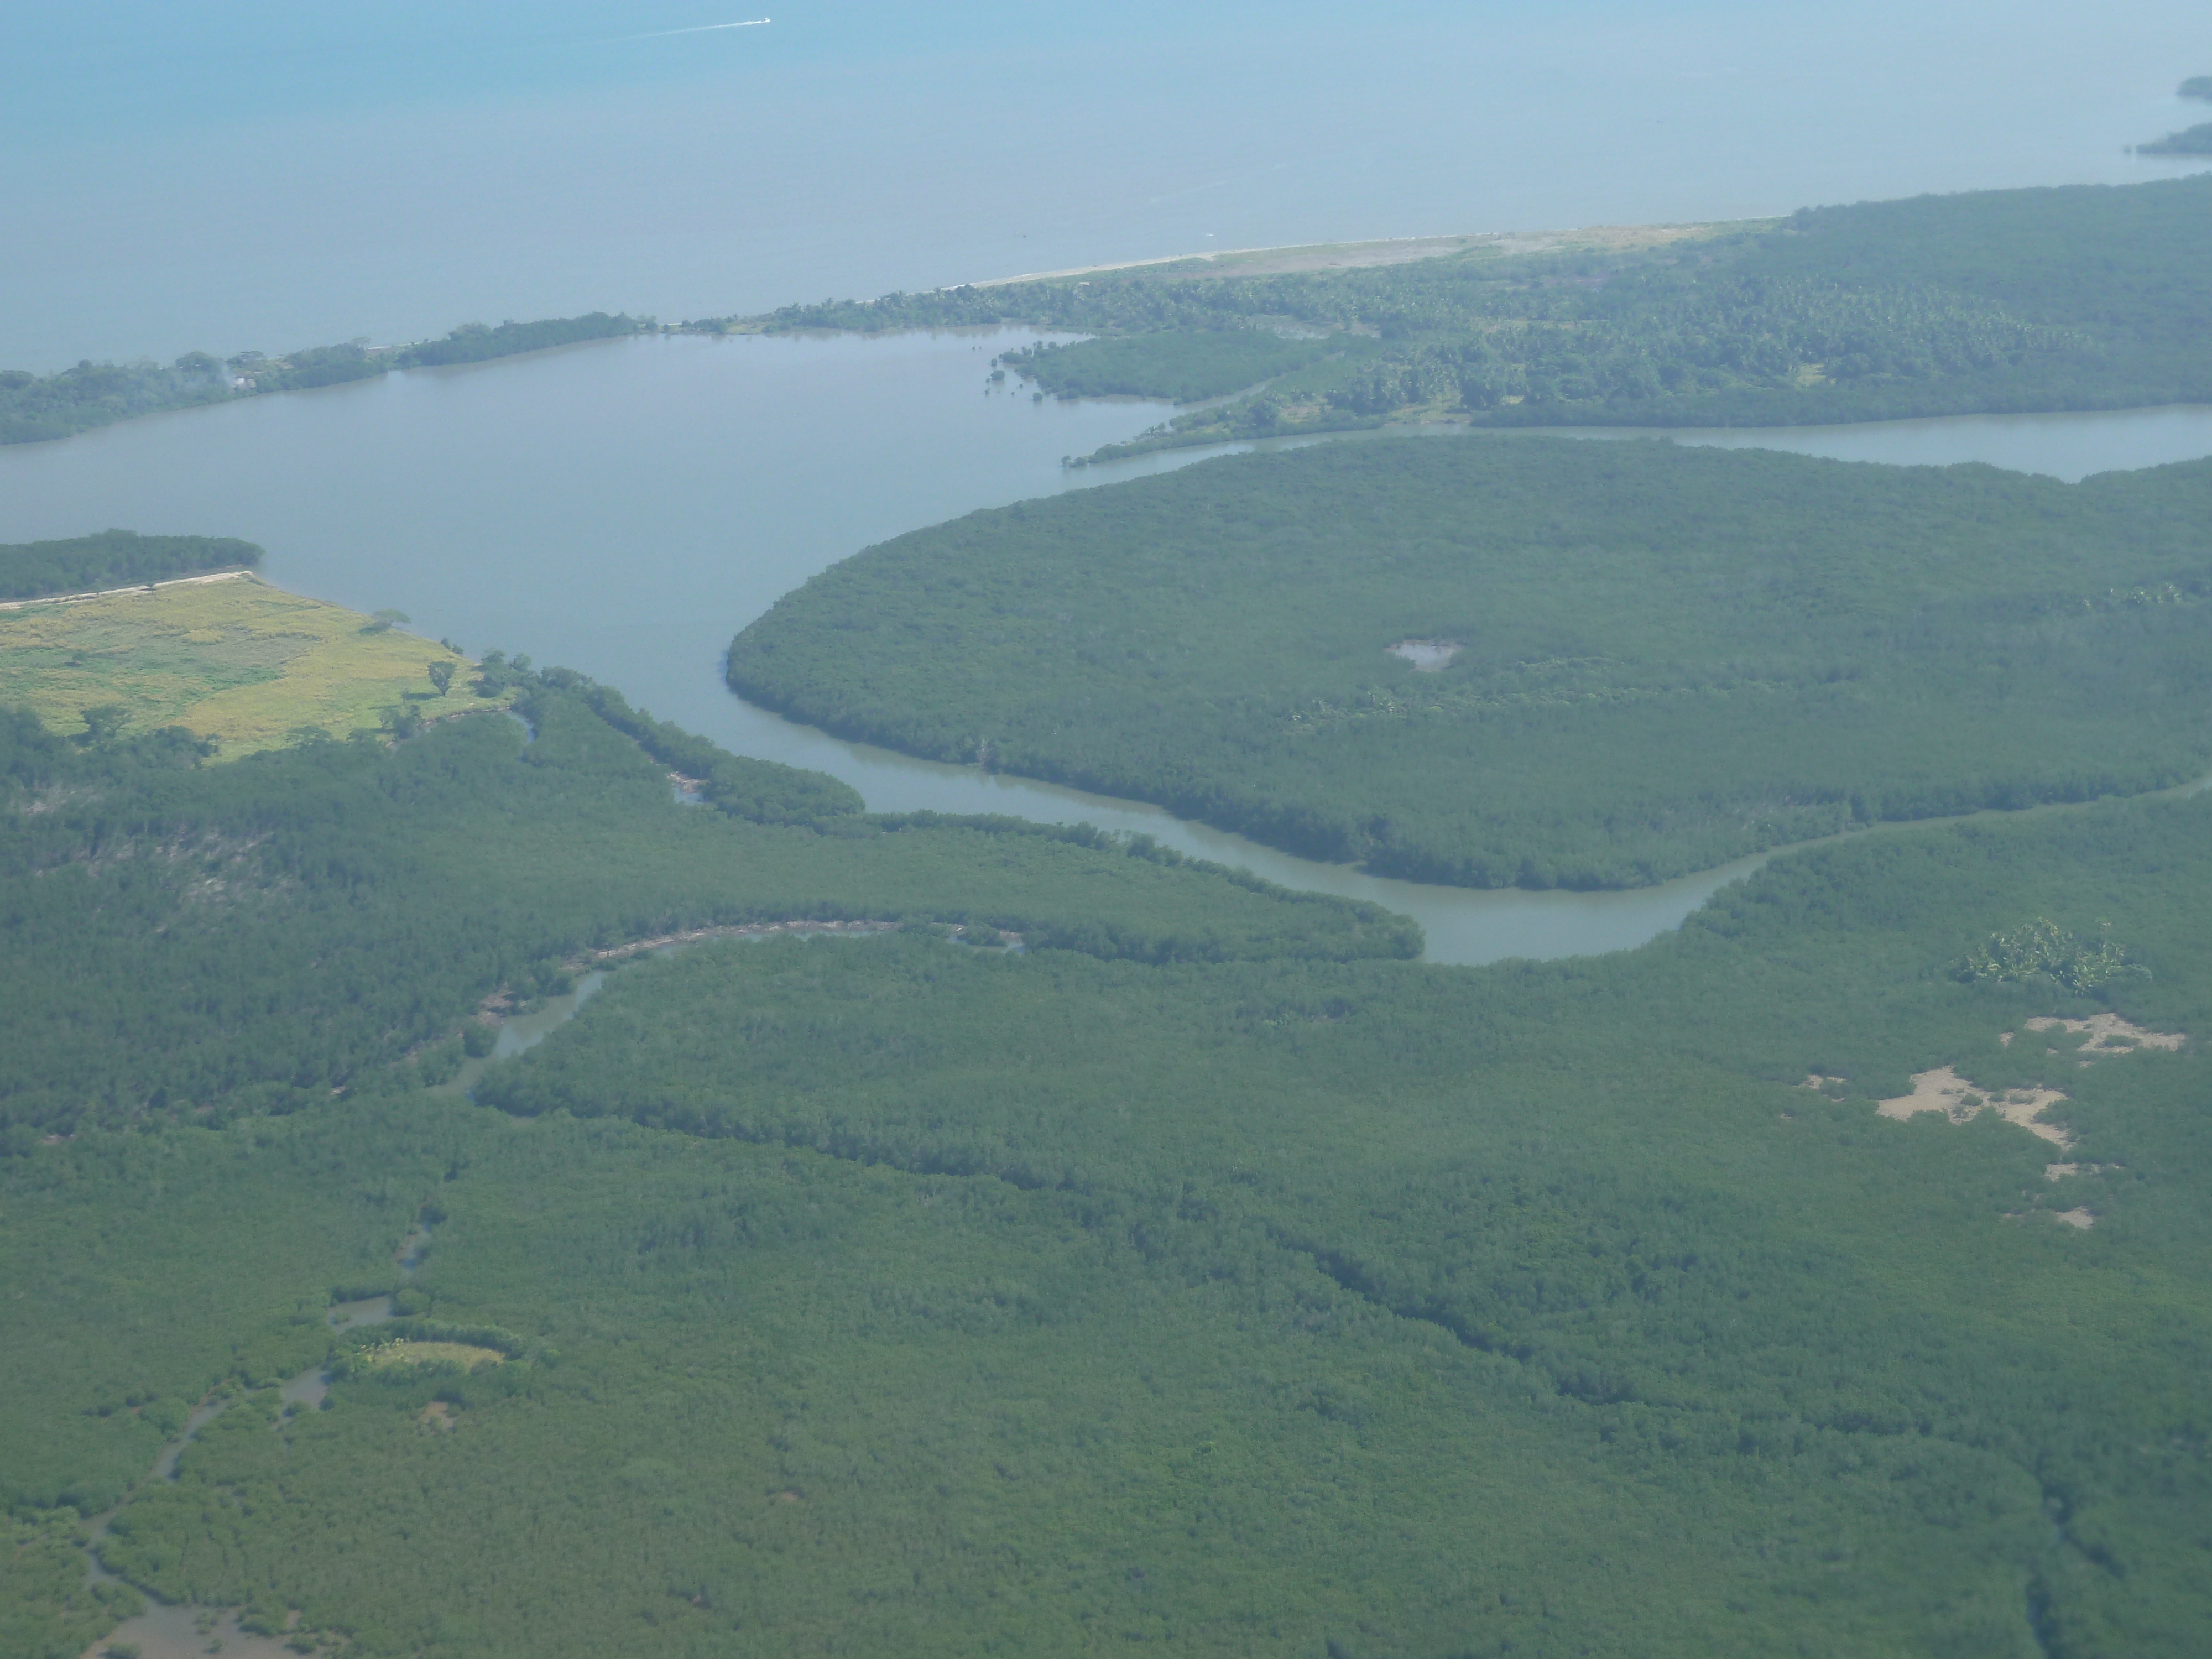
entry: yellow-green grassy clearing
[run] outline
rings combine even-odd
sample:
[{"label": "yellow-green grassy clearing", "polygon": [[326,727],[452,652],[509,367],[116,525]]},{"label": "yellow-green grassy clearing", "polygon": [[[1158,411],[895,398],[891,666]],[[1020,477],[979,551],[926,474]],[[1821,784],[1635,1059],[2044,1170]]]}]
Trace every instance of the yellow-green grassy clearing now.
[{"label": "yellow-green grassy clearing", "polygon": [[[283,745],[299,727],[317,726],[336,737],[378,727],[388,710],[404,705],[428,717],[491,707],[467,689],[468,660],[434,642],[379,626],[362,614],[244,578],[130,592],[0,613],[0,703],[28,706],[51,731],[65,735],[82,730],[85,709],[115,703],[126,708],[126,733],[175,725],[218,742],[226,758]],[[456,682],[447,696],[437,696],[427,672],[433,662],[452,665]]]},{"label": "yellow-green grassy clearing", "polygon": [[483,1365],[502,1364],[507,1357],[496,1350],[454,1342],[401,1339],[362,1349],[358,1357],[361,1364],[380,1370],[453,1365],[471,1371]]}]

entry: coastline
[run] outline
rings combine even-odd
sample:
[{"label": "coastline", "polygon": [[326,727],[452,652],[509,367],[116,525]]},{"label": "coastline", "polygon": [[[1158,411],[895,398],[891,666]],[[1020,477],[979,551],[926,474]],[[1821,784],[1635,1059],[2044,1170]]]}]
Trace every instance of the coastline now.
[{"label": "coastline", "polygon": [[[1585,248],[1620,249],[1653,246],[1774,225],[1777,219],[1752,219],[1684,223],[1586,227],[1559,230],[1468,233],[1331,243],[1288,245],[1212,251],[1018,274],[950,286],[993,288],[1128,270],[1160,269],[1164,276],[1215,276],[1229,274],[1259,276],[1340,269],[1373,268],[1477,252],[1509,255]],[[1164,267],[1193,266],[1188,271],[1170,273]]]}]

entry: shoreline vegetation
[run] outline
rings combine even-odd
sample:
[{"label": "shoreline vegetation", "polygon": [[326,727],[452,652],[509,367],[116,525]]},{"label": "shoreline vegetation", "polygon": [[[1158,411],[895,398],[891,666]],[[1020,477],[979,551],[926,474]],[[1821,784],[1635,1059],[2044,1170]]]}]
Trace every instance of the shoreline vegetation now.
[{"label": "shoreline vegetation", "polygon": [[[1231,441],[1444,421],[1479,426],[1771,427],[1956,415],[2109,410],[2212,400],[2212,331],[2186,274],[2212,261],[2212,177],[2138,184],[1995,191],[1803,210],[1785,218],[1440,236],[1238,250],[1109,264],[667,324],[622,313],[460,326],[441,339],[384,348],[358,341],[289,353],[79,365],[50,375],[0,370],[0,444],[48,441],[142,415],[641,334],[707,336],[1024,326],[1091,337],[1006,355],[991,369],[1052,397],[1139,396],[1202,405],[1070,465]],[[2212,155],[2209,125],[2142,146],[2143,154]]]},{"label": "shoreline vegetation", "polygon": [[301,349],[274,357],[252,350],[222,360],[204,352],[188,353],[165,367],[148,358],[126,364],[82,361],[74,368],[42,376],[21,369],[0,370],[0,445],[60,439],[142,415],[221,404],[281,392],[311,389],[379,377],[396,370],[480,362],[588,341],[622,337],[657,330],[653,319],[594,313],[584,316],[499,325],[464,324],[441,338],[392,346],[374,346],[362,340]]},{"label": "shoreline vegetation", "polygon": [[[1870,823],[2148,792],[2200,776],[2212,752],[2206,718],[2212,569],[2191,540],[2212,500],[2212,462],[2063,483],[1984,467],[1882,468],[1782,454],[1522,436],[1440,444],[1333,445],[1217,459],[1175,472],[978,513],[869,548],[814,578],[736,635],[727,657],[729,684],[747,700],[847,738],[1153,804],[1297,854],[1406,879],[1480,888],[1615,890],[1650,884],[1769,848]],[[1403,658],[1413,641],[1451,648],[1427,668]]]},{"label": "shoreline vegetation", "polygon": [[[563,964],[642,938],[793,920],[891,922],[1130,962],[1414,960],[1423,944],[1416,924],[1371,903],[1295,890],[1131,836],[998,817],[866,813],[859,795],[828,775],[730,755],[648,714],[580,673],[490,652],[443,696],[465,717],[386,722],[348,735],[295,727],[278,745],[222,765],[173,725],[158,688],[126,687],[115,719],[75,736],[53,732],[5,685],[0,696],[0,901],[10,904],[21,961],[57,965],[122,951],[99,969],[114,993],[97,1024],[74,1023],[63,1012],[82,993],[74,971],[44,972],[0,1006],[1,1156],[94,1125],[124,1128],[149,1112],[291,1109],[334,1089],[428,1086],[450,1079],[464,1054],[462,1022],[495,998],[559,995],[573,988]],[[695,806],[670,788],[672,760],[714,782]]]},{"label": "shoreline vegetation", "polygon": [[[1838,423],[1944,415],[2112,409],[2212,400],[2212,338],[2192,273],[2212,259],[2212,179],[2196,177],[2136,185],[1986,191],[1808,210],[1776,220],[1266,251],[785,307],[763,315],[686,323],[692,332],[783,332],[1017,325],[1090,335],[1082,342],[1011,355],[994,364],[1050,397],[1126,394],[1216,401],[1072,465],[1170,448],[1440,420],[1498,428],[1568,425],[1755,427]],[[1241,359],[1255,367],[1245,387],[1225,385]]]},{"label": "shoreline vegetation", "polygon": [[[19,710],[0,726],[0,1249],[19,1294],[0,1300],[0,1652],[76,1659],[150,1595],[228,1632],[350,1659],[680,1659],[831,1649],[860,1659],[1063,1651],[1091,1629],[1156,1632],[1164,1655],[1590,1653],[1753,1659],[1842,1632],[1841,1652],[2180,1653],[2212,1618],[2194,1522],[2207,1509],[2203,1035],[2212,1031],[2212,799],[2100,803],[2076,814],[1907,831],[1784,856],[1644,948],[1567,962],[1424,967],[1407,921],[1079,827],[867,811],[836,779],[725,753],[583,675],[488,651],[451,701],[515,713],[293,740],[224,766],[137,717],[72,741]],[[2195,625],[2198,589],[2115,593],[2069,503],[2164,489],[2149,552],[2201,562],[2201,465],[2072,487],[1966,469],[1856,469],[1790,457],[1531,441],[1324,446],[1184,469],[1164,525],[1228,479],[1269,483],[1278,519],[1180,532],[1229,558],[1198,570],[1137,524],[1159,592],[1248,697],[1351,605],[1293,577],[1304,548],[1368,606],[1425,605],[1361,647],[1406,692],[1462,708],[1515,684],[1532,720],[1607,682],[1776,634],[1692,698],[1725,750],[1729,696],[1778,664],[1818,682],[1905,605],[1904,645],[1974,676],[2025,651],[2035,673],[2203,701],[2141,647]],[[1166,701],[1167,641],[1139,659],[1036,557],[970,644],[944,646],[957,586],[902,611],[955,690],[1006,679],[1006,651],[1074,624],[1078,649],[1031,655]],[[1481,498],[1494,542],[1565,546],[1437,614],[1423,473],[1491,458],[1544,476]],[[1800,516],[1701,517],[1686,552],[1652,512],[1626,550],[1559,478],[1692,504],[1745,476]],[[1643,561],[1674,611],[1628,619],[1591,602],[1588,571]],[[527,1053],[504,1053],[500,1024],[609,975]],[[245,580],[21,613],[47,621],[257,590]],[[1054,519],[1033,502],[940,527],[939,542],[1010,525],[1030,554]],[[1923,491],[1837,531],[1870,477]],[[1366,477],[1342,513],[1282,484]],[[1500,665],[1493,619],[1556,653]],[[413,650],[392,618],[346,616],[362,641]],[[1940,1112],[1883,1116],[1942,1073]],[[1790,613],[1841,618],[1826,640],[1774,628]],[[1309,604],[1288,623],[1253,611],[1257,590]],[[1161,498],[1115,485],[1097,513]]]},{"label": "shoreline vegetation", "polygon": [[[2136,147],[2134,153],[2143,155],[2189,157],[2212,156],[2212,123],[2204,123],[2166,134],[2162,137]],[[2178,87],[2176,95],[2182,100],[2212,102],[2212,76],[2197,76],[2186,79]]]},{"label": "shoreline vegetation", "polygon": [[167,581],[217,572],[258,569],[264,556],[262,548],[243,540],[193,536],[142,536],[126,530],[112,529],[85,537],[0,545],[0,601],[18,604],[37,600],[89,598],[113,589],[153,586]]}]

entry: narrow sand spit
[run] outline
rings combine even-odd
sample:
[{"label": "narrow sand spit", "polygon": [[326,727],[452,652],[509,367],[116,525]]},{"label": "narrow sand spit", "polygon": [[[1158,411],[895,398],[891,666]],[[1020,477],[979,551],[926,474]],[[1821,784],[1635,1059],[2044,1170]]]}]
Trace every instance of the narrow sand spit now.
[{"label": "narrow sand spit", "polygon": [[1950,1066],[1914,1074],[1912,1094],[1881,1102],[1877,1109],[1881,1115],[1903,1120],[1924,1112],[1942,1112],[1954,1123],[1964,1123],[1984,1109],[1993,1109],[2008,1121],[2065,1150],[2071,1146],[2071,1137],[2061,1125],[2040,1121],[2043,1111],[2069,1098],[2060,1091],[2045,1089],[1986,1091],[1958,1076]]},{"label": "narrow sand spit", "polygon": [[980,288],[1169,266],[1186,266],[1189,269],[1164,273],[1172,280],[1223,274],[1243,276],[1391,265],[1479,250],[1518,254],[1593,250],[1613,251],[1662,246],[1773,222],[1739,221],[1666,225],[1601,226],[1544,232],[1479,233],[1402,238],[1376,241],[1218,250],[1149,259],[1029,273],[975,283]]}]

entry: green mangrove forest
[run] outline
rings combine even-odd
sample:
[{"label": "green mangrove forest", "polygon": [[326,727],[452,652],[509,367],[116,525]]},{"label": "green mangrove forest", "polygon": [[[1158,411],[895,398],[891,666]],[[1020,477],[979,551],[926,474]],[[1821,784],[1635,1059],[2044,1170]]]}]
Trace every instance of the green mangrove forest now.
[{"label": "green mangrove forest", "polygon": [[690,326],[774,331],[1021,324],[1094,335],[1097,339],[1006,360],[1048,393],[1138,392],[1178,399],[1226,394],[1229,364],[1249,363],[1253,395],[1184,416],[1100,458],[1159,447],[1429,417],[1486,425],[1753,426],[1826,423],[1966,413],[2121,408],[2212,398],[2212,318],[2198,273],[2212,253],[2212,179],[2197,177],[2139,185],[2008,190],[1810,209],[1776,222],[1714,226],[1526,252],[1507,240],[1446,256],[1378,267],[1243,276],[1195,262],[806,306]]},{"label": "green mangrove forest", "polygon": [[1896,469],[1771,453],[1523,436],[1355,442],[1207,460],[1172,473],[974,514],[859,553],[788,595],[735,638],[728,678],[746,697],[848,737],[1161,805],[1295,852],[1417,879],[1480,886],[1632,887],[1854,826],[2157,789],[2212,771],[2212,574],[2200,527],[2212,511],[2212,464],[2193,463],[2065,483],[1984,467]]},{"label": "green mangrove forest", "polygon": [[[2060,483],[1980,467],[1901,468],[1499,431],[1256,453],[973,514],[855,553],[738,634],[726,673],[744,696],[851,738],[1149,800],[1307,854],[1460,885],[1631,889],[1798,841],[1634,951],[1465,968],[1428,963],[1413,921],[1077,823],[876,811],[838,779],[726,751],[576,671],[450,653],[383,723],[341,740],[308,726],[240,758],[119,702],[62,735],[18,708],[0,722],[0,1656],[147,1659],[140,1615],[313,1659],[2166,1659],[2205,1650],[2212,1612],[2212,791],[2182,787],[2212,770],[2212,461]],[[1164,396],[1194,404],[1143,445],[1447,417],[1469,425],[1748,423],[2131,404],[2212,396],[2212,179],[1822,208],[1771,222],[1268,276],[1178,264],[686,324],[699,331],[1020,323],[1079,335],[994,364],[1047,394]],[[138,413],[639,331],[600,315],[462,331],[428,344],[0,375],[0,439],[51,438]],[[248,543],[111,532],[0,549],[0,593],[24,599],[256,563]]]},{"label": "green mangrove forest", "polygon": [[[1422,968],[1380,919],[1103,843],[830,811],[804,827],[676,802],[662,763],[593,709],[588,685],[534,684],[535,739],[497,714],[449,720],[402,742],[314,743],[218,767],[145,740],[92,753],[11,738],[5,896],[12,919],[0,1222],[15,1291],[0,1301],[0,1464],[15,1549],[0,1556],[0,1636],[10,1653],[69,1659],[130,1609],[135,1591],[85,1582],[81,1521],[129,1493],[100,1553],[132,1585],[362,1658],[1084,1650],[1382,1655],[2173,1654],[2206,1627],[2207,1140],[2198,1046],[2112,1053],[2036,1020],[2113,1013],[2154,1034],[2212,1030],[2212,805],[2199,798],[1871,838],[1784,859],[1641,951],[1559,964]],[[552,994],[595,946],[695,924],[842,915],[923,923],[878,939],[722,940],[621,968],[574,1020],[462,1095],[443,1091],[486,994]],[[2004,1121],[1876,1112],[1938,1065],[1984,1088],[2061,1091],[2065,1152]],[[400,1288],[395,1250],[431,1227],[396,1334],[483,1359],[387,1364],[324,1322],[328,1302]],[[1972,966],[2041,921],[2141,967],[2081,992],[2040,971]],[[210,1390],[228,1404],[161,1481],[144,1471]],[[962,944],[926,923],[979,919],[1028,933],[1025,952]],[[318,1408],[276,1386],[321,1364],[332,1377]]]},{"label": "green mangrove forest", "polygon": [[125,530],[110,530],[95,535],[0,546],[0,600],[14,600],[148,584],[221,570],[258,568],[264,556],[262,548],[242,540],[196,536],[144,536]]},{"label": "green mangrove forest", "polygon": [[387,348],[375,348],[362,341],[298,349],[276,357],[252,350],[223,360],[204,352],[186,353],[166,367],[149,359],[125,364],[82,361],[73,368],[43,376],[21,369],[0,371],[0,443],[34,442],[64,437],[137,416],[232,401],[239,398],[323,386],[374,378],[399,369],[477,362],[586,341],[625,337],[653,329],[652,320],[596,313],[573,318],[459,325],[441,338]]}]

